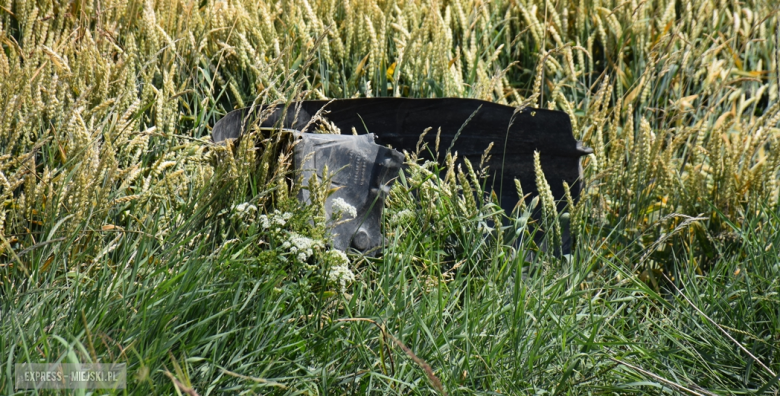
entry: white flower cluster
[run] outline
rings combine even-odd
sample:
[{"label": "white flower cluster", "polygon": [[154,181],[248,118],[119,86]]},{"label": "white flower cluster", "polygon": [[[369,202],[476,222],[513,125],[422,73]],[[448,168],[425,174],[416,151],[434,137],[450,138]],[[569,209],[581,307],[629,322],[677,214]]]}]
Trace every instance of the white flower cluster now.
[{"label": "white flower cluster", "polygon": [[322,242],[298,234],[290,231],[289,235],[289,239],[282,244],[282,248],[289,250],[289,252],[295,255],[298,260],[302,262],[308,260],[309,257],[313,255],[314,249],[322,247]]},{"label": "white flower cluster", "polygon": [[253,212],[257,211],[257,207],[254,205],[250,204],[247,202],[240,204],[233,207],[237,212]]},{"label": "white flower cluster", "polygon": [[408,222],[414,218],[414,213],[408,209],[404,209],[394,214],[390,219],[390,223],[393,225],[400,225]]},{"label": "white flower cluster", "polygon": [[293,215],[293,213],[287,212],[282,213],[275,209],[272,214],[268,215],[261,215],[258,219],[262,228],[267,230],[273,226],[279,227],[283,227],[286,223]]},{"label": "white flower cluster", "polygon": [[339,285],[340,292],[344,293],[347,285],[351,283],[355,280],[355,276],[349,267],[349,260],[345,253],[337,250],[331,250],[326,253],[331,265],[328,275],[328,280]]},{"label": "white flower cluster", "polygon": [[257,206],[253,205],[246,202],[238,205],[234,205],[231,209],[232,217],[237,220],[253,220],[257,212]]},{"label": "white flower cluster", "polygon": [[351,218],[356,218],[357,214],[356,208],[348,203],[342,198],[338,197],[333,200],[331,205],[333,216],[336,218],[338,218],[340,214],[348,215]]}]

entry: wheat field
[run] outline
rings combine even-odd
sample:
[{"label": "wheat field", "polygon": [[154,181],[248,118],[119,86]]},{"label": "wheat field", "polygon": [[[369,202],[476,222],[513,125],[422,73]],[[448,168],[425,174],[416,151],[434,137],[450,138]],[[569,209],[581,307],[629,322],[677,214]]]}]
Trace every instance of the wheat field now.
[{"label": "wheat field", "polygon": [[[122,362],[128,365],[127,394],[594,394],[736,394],[780,391],[780,152],[780,67],[780,5],[773,1],[565,0],[283,0],[275,1],[0,0],[0,351],[0,392],[13,395],[13,364],[29,362]],[[442,151],[436,163],[406,152],[408,171],[394,184],[382,219],[388,243],[376,258],[329,250],[328,231],[338,219],[324,217],[323,201],[331,189],[327,179],[311,183],[312,205],[299,204],[290,147],[281,133],[255,130],[236,147],[216,146],[210,140],[211,126],[229,111],[254,104],[280,104],[306,99],[373,97],[473,97],[508,105],[557,109],[570,115],[575,135],[595,152],[582,160],[587,190],[559,214],[550,193],[505,214],[483,186],[480,164],[455,167],[455,153]],[[558,257],[541,252],[531,237],[537,229],[559,229],[569,223],[576,243],[571,255]],[[537,168],[539,191],[550,191],[541,169]],[[545,215],[539,223],[530,220],[537,204]]]}]

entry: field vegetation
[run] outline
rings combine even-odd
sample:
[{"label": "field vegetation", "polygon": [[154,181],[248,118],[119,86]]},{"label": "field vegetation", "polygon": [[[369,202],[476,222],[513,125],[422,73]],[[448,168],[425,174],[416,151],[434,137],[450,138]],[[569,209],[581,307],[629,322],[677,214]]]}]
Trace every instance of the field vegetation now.
[{"label": "field vegetation", "polygon": [[[28,362],[126,362],[129,394],[693,394],[776,394],[780,388],[780,184],[780,128],[778,3],[766,0],[280,0],[276,1],[0,0],[0,393],[14,394],[13,364]],[[575,136],[595,151],[583,160],[587,188],[580,201],[558,214],[548,194],[505,214],[483,186],[480,164],[458,168],[445,147],[427,147],[438,154],[439,162],[426,162],[407,152],[408,171],[394,185],[383,215],[388,244],[375,258],[329,250],[327,229],[340,219],[324,218],[322,203],[330,188],[326,179],[312,185],[314,203],[304,206],[294,199],[299,184],[285,135],[256,129],[235,148],[211,144],[210,131],[216,121],[234,108],[307,99],[380,96],[477,98],[505,104],[556,109],[570,114]],[[530,236],[538,229],[557,229],[570,223],[576,244],[572,254],[560,258],[540,251]],[[535,204],[545,209],[542,222],[529,221]]]}]

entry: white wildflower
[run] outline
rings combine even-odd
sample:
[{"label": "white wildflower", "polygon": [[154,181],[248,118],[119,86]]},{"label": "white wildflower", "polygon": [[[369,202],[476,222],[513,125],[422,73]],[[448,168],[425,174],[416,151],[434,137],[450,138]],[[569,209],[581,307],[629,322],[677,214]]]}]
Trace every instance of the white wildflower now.
[{"label": "white wildflower", "polygon": [[333,200],[331,206],[334,217],[337,218],[341,214],[347,215],[351,218],[356,218],[357,214],[356,208],[348,203],[342,198],[338,197]]},{"label": "white wildflower", "polygon": [[270,220],[267,215],[261,215],[258,220],[260,224],[263,229],[267,229],[270,228],[271,224]]},{"label": "white wildflower", "polygon": [[393,225],[398,225],[406,223],[414,218],[414,214],[410,209],[405,209],[396,213],[391,217],[390,222]]},{"label": "white wildflower", "polygon": [[281,213],[277,211],[275,211],[275,216],[276,216],[274,221],[277,225],[284,226],[289,219],[292,218],[293,214],[294,213],[288,212]]},{"label": "white wildflower", "polygon": [[278,228],[285,226],[287,222],[293,215],[293,213],[287,212],[282,213],[277,210],[275,210],[272,214],[268,215],[263,215],[259,216],[258,220],[260,224],[263,229],[268,229],[275,225],[277,229]]},{"label": "white wildflower", "polygon": [[234,209],[239,212],[253,212],[257,211],[257,206],[253,205],[246,202],[241,204],[234,206]]},{"label": "white wildflower", "polygon": [[355,276],[349,267],[349,260],[345,253],[337,250],[329,250],[326,254],[329,259],[330,259],[331,265],[328,275],[328,280],[339,285],[340,292],[344,293],[347,285],[351,283],[355,280]]},{"label": "white wildflower", "polygon": [[314,254],[314,249],[322,247],[321,241],[315,240],[290,231],[288,241],[281,246],[288,249],[290,253],[295,254],[299,261],[305,261]]},{"label": "white wildflower", "polygon": [[233,218],[237,220],[244,220],[253,221],[254,217],[257,212],[257,207],[247,202],[232,206],[231,210]]}]

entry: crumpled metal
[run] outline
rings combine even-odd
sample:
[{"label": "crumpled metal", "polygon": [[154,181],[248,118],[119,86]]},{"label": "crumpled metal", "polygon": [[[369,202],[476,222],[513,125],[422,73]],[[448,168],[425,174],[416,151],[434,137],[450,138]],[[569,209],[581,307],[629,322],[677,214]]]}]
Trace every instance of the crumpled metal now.
[{"label": "crumpled metal", "polygon": [[[438,135],[440,151],[448,149],[477,165],[490,142],[494,144],[487,166],[489,170],[487,189],[497,193],[502,208],[509,214],[520,201],[513,181],[518,178],[529,202],[538,193],[533,163],[533,152],[539,151],[542,168],[560,212],[565,209],[563,181],[568,182],[573,200],[577,201],[583,188],[581,157],[593,152],[574,138],[569,117],[565,112],[532,108],[521,109],[476,99],[446,98],[432,99],[390,98],[362,98],[356,99],[298,101],[284,107],[260,106],[233,111],[221,119],[212,129],[213,142],[239,138],[247,125],[259,117],[263,119],[260,127],[275,127],[292,130],[300,141],[294,148],[295,167],[304,173],[304,184],[314,172],[321,176],[325,166],[335,173],[332,183],[341,188],[326,200],[326,213],[331,215],[333,201],[339,197],[356,208],[358,216],[334,228],[333,247],[344,251],[351,248],[364,252],[372,251],[382,245],[381,212],[387,192],[402,166],[403,156],[400,151],[415,151],[425,128],[434,128],[421,139],[432,150]],[[341,130],[341,135],[310,133],[322,126],[325,121]],[[562,253],[568,253],[571,245],[568,227],[564,227]],[[306,203],[310,197],[305,187],[297,197]]]}]

